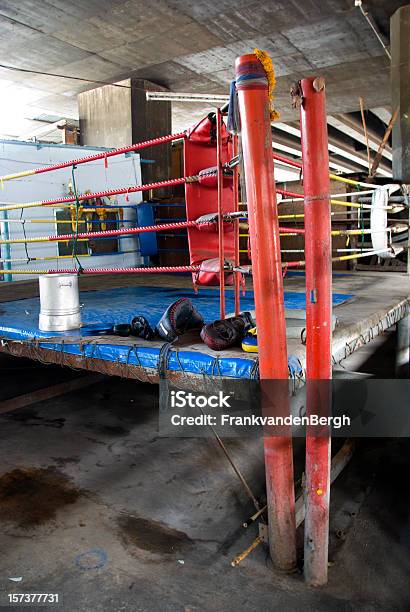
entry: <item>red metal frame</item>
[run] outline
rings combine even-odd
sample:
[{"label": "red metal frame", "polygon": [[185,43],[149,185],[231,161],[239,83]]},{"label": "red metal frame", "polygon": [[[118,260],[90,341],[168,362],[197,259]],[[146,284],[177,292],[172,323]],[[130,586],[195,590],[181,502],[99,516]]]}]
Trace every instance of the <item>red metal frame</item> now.
[{"label": "red metal frame", "polygon": [[[202,215],[218,212],[218,172],[217,120],[216,112],[214,117],[207,116],[189,131],[184,141],[184,177],[199,176],[199,180],[194,182],[188,181],[185,186],[186,212],[188,220],[195,220]],[[219,262],[219,231],[204,232],[194,227],[188,230],[188,237],[191,265],[200,264],[207,260],[217,260],[211,268],[215,271],[194,276],[194,284],[198,286],[205,284],[220,285]],[[222,191],[219,183],[219,192],[224,212],[233,212],[234,207],[233,188],[233,181],[224,175],[222,185]],[[220,123],[220,162],[224,165],[232,158],[231,139],[224,123]],[[223,243],[224,257],[232,263],[234,259],[234,233],[225,231],[229,228],[224,227]],[[203,174],[205,180],[201,180],[201,174],[204,169],[213,169],[213,180],[209,182]],[[233,274],[225,277],[225,285],[233,283]]]},{"label": "red metal frame", "polygon": [[[324,79],[311,77],[301,80],[303,102],[301,108],[301,134],[305,204],[306,315],[307,333],[306,351],[307,373],[307,415],[316,414],[327,416],[330,406],[331,378],[332,304],[331,287],[332,283],[330,195],[328,144]],[[308,428],[306,442],[306,506],[304,560],[305,582],[315,586],[327,583],[328,552],[331,438],[328,429],[318,432],[316,428]]]},{"label": "red metal frame", "polygon": [[[239,212],[239,193],[238,189],[239,185],[239,167],[237,164],[233,170],[233,183],[234,205],[234,212]],[[240,311],[240,289],[241,277],[239,272],[234,272],[234,289],[235,311],[235,315],[239,315]],[[235,247],[234,262],[235,267],[239,267],[240,263],[239,242],[239,219],[234,222],[235,232],[234,243]],[[238,135],[233,135],[233,157],[238,156]]]},{"label": "red metal frame", "polygon": [[[285,381],[286,392],[280,395],[280,414],[289,414],[288,379],[288,366],[283,286],[278,218],[275,185],[267,82],[263,68],[254,54],[239,57],[236,62],[237,87],[241,124],[242,148],[249,219],[249,231],[253,256],[253,277],[256,315],[258,330],[259,365],[262,390],[264,390],[264,381],[279,380]],[[292,570],[296,563],[296,545],[295,506],[292,442],[290,435],[280,436],[265,435],[264,442],[268,513],[269,519],[269,541],[271,556],[275,566],[284,570]],[[255,85],[255,79],[240,84],[240,77],[247,74],[261,74]]]},{"label": "red metal frame", "polygon": [[225,279],[224,264],[225,260],[224,255],[224,229],[223,216],[224,212],[223,201],[223,176],[222,153],[222,141],[221,137],[222,119],[221,109],[217,107],[216,114],[217,154],[217,179],[218,191],[217,195],[218,205],[218,245],[219,267],[220,306],[220,318],[221,320],[225,318]]}]

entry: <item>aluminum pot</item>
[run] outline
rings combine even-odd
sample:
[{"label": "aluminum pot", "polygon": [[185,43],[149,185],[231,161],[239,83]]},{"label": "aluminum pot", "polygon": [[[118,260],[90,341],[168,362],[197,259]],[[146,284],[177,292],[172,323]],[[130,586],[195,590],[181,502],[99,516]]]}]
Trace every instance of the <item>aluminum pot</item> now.
[{"label": "aluminum pot", "polygon": [[48,274],[39,277],[40,301],[39,329],[43,331],[66,331],[81,328],[81,316],[80,309],[78,279],[77,275],[71,274]]}]

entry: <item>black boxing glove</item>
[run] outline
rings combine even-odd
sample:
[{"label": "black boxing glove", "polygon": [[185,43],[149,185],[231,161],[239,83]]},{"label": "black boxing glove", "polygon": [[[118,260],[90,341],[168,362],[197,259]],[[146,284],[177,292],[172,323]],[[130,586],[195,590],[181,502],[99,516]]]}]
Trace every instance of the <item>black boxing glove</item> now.
[{"label": "black boxing glove", "polygon": [[150,340],[154,338],[155,334],[154,330],[149,323],[147,319],[143,316],[137,316],[132,319],[131,324],[131,334],[138,337],[146,340]]},{"label": "black boxing glove", "polygon": [[193,305],[190,299],[186,298],[181,298],[169,306],[157,325],[156,330],[159,336],[165,340],[171,342],[188,330],[201,329],[204,323],[202,316],[198,312]]},{"label": "black boxing glove", "polygon": [[223,320],[219,320],[204,326],[201,331],[200,336],[204,343],[210,348],[218,351],[226,349],[240,344],[248,330],[255,325],[250,312],[246,311],[240,315]]}]

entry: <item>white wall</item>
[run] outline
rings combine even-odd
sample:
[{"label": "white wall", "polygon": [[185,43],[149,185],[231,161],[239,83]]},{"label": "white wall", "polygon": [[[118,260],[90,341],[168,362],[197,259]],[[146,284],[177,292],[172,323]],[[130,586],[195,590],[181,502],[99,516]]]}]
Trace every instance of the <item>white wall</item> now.
[{"label": "white wall", "polygon": [[[43,145],[12,141],[0,141],[0,175],[17,172],[88,156],[99,152],[104,149],[66,145]],[[99,191],[141,184],[140,156],[136,154],[108,157],[108,168],[105,168],[104,159],[77,166],[75,176],[78,193],[83,193],[88,190]],[[68,184],[71,178],[71,167],[59,170],[7,182],[0,191],[0,200],[2,204],[28,202],[63,197],[68,195]],[[55,214],[56,209],[44,207],[7,211],[8,219],[49,219],[51,223],[25,223],[26,237],[56,235]],[[83,267],[117,267],[138,265],[144,262],[138,253],[128,254],[119,254],[78,257]],[[74,267],[72,260],[67,258],[41,262],[19,263],[11,263],[13,269],[34,269],[69,268]],[[28,253],[30,257],[58,256],[58,243],[28,243]],[[119,251],[134,251],[138,249],[138,237],[124,237],[119,240]],[[10,238],[23,238],[22,223],[8,223]],[[141,193],[129,194],[129,203],[125,199],[125,195],[117,196],[118,204],[138,204],[142,199]],[[11,258],[26,258],[26,252],[23,244],[10,245]],[[136,220],[135,209],[124,209],[124,219]],[[12,280],[20,280],[34,276],[16,275]],[[6,257],[4,246],[2,244],[2,258]],[[68,234],[71,230],[71,224],[66,224]],[[135,224],[127,223],[126,228]]]}]

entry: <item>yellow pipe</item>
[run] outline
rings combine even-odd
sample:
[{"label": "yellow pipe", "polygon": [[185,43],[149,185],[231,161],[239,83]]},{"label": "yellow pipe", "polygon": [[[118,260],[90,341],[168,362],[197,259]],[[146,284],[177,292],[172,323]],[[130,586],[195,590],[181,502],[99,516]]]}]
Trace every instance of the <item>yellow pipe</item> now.
[{"label": "yellow pipe", "polygon": [[351,185],[358,186],[363,187],[361,186],[368,187],[377,188],[377,185],[375,185],[358,181],[353,179],[349,179],[341,176],[330,173],[329,176],[330,179]]},{"label": "yellow pipe", "polygon": [[[359,203],[342,201],[342,200],[332,198],[329,203],[341,206],[354,208],[361,209],[369,209],[372,207],[369,205],[363,205]],[[286,198],[286,201],[279,201],[277,205],[286,204],[304,204],[304,199],[301,193],[301,198]],[[246,207],[245,202],[241,205]],[[390,208],[389,206],[385,208]]]},{"label": "yellow pipe", "polygon": [[0,182],[3,183],[3,182],[11,180],[28,176],[31,176],[35,174],[35,170],[26,170],[20,172],[7,175],[0,177]]},{"label": "yellow pipe", "polygon": [[362,257],[370,256],[376,253],[369,251],[367,252],[363,253],[356,253],[348,255],[342,256],[340,256],[336,258],[332,258],[332,261],[344,261],[352,259],[356,259]]},{"label": "yellow pipe", "polygon": [[[10,219],[6,220],[6,222],[10,222],[10,220],[12,224],[14,222],[27,223],[40,223],[63,224],[72,224],[72,220],[59,220],[52,218],[48,219]],[[85,219],[81,218],[80,220],[79,218],[79,223],[86,223]],[[117,223],[118,221],[113,219],[112,223]],[[1,221],[4,222],[4,220]]]},{"label": "yellow pipe", "polygon": [[373,233],[371,229],[357,229],[355,230],[332,230],[331,233],[332,236],[339,236],[348,235],[346,236],[355,235],[360,235]]},{"label": "yellow pipe", "polygon": [[[355,253],[351,255],[340,256],[336,257],[332,257],[332,262],[347,261],[345,260],[356,259],[363,257],[368,257],[372,255],[376,254],[380,251],[369,251],[364,253]],[[22,274],[34,275],[41,274],[48,274],[48,270],[7,270],[7,274],[15,275]],[[239,564],[233,562],[240,557],[239,563],[251,552],[261,542],[257,542],[258,538],[257,538],[248,549],[241,554],[231,563],[235,565]],[[297,262],[300,266],[304,266],[306,262],[304,260],[300,260]],[[282,262],[282,267],[286,267],[286,262]],[[242,250],[241,252],[248,252]]]},{"label": "yellow pipe", "polygon": [[[55,256],[33,257],[29,257],[28,261],[32,262],[33,261],[50,261],[58,259],[75,259],[74,255],[53,255]],[[16,259],[10,259],[6,260],[11,263],[23,263],[27,260],[23,258],[18,258]],[[78,254],[77,257],[88,257],[93,256],[88,253],[86,254]],[[0,258],[0,262],[5,260]]]},{"label": "yellow pipe", "polygon": [[257,546],[263,542],[261,536],[258,536],[252,543],[249,547],[239,554],[232,560],[231,565],[232,566],[234,567],[240,564]]},{"label": "yellow pipe", "polygon": [[[33,202],[31,203],[17,204],[12,204],[0,207],[0,211],[4,211],[22,209],[37,207],[42,206],[44,205],[38,202]],[[63,206],[61,207],[65,207],[67,206]]]},{"label": "yellow pipe", "polygon": [[[37,207],[42,207],[50,209],[71,208],[76,208],[76,203],[64,204],[45,204],[40,201],[24,203],[14,203],[5,205],[0,207],[0,211],[14,210],[21,209]],[[117,205],[111,207],[83,208],[83,211],[90,212],[96,212],[102,210],[107,210],[117,212],[117,209],[122,209],[122,207]]]},{"label": "yellow pipe", "polygon": [[340,200],[335,199],[331,199],[330,202],[332,204],[340,205],[341,206],[355,208],[359,209],[363,208],[362,204],[353,202],[347,202]]},{"label": "yellow pipe", "polygon": [[[0,206],[0,211],[4,211],[39,207],[52,208],[50,209],[59,208],[75,208],[75,204],[45,204],[40,201],[35,202],[21,203],[22,204],[15,203],[8,205]],[[330,203],[333,204],[346,207],[358,208],[358,209],[367,207],[357,203],[344,201],[336,199],[330,199]],[[304,200],[302,196],[299,198],[287,198],[287,203],[297,203],[304,204]],[[114,208],[122,208],[117,205],[114,207],[107,207],[95,209],[96,211],[111,210]],[[87,208],[87,212],[92,210]]]},{"label": "yellow pipe", "polygon": [[[295,236],[302,235],[304,234],[294,233],[282,233],[281,232],[280,237],[289,236]],[[239,234],[239,237],[249,237],[249,234]],[[0,243],[1,245],[1,240]]]},{"label": "yellow pipe", "polygon": [[304,213],[300,213],[302,214],[290,214],[278,215],[278,219],[293,219],[304,218]]},{"label": "yellow pipe", "polygon": [[[304,213],[299,213],[301,214],[290,214],[278,215],[278,219],[290,219],[303,218],[305,217]],[[348,214],[349,211],[346,212],[342,211],[331,211],[331,216]]]},{"label": "yellow pipe", "polygon": [[[331,261],[333,262],[337,262],[371,256],[380,252],[385,252],[383,251],[366,251],[368,252],[360,253],[356,253],[348,255],[342,256],[332,257]],[[300,260],[296,262],[301,266],[304,266],[306,262],[304,261],[306,260]],[[286,262],[282,262],[282,267],[286,267],[287,263]],[[287,262],[290,263],[297,263],[295,262]]]},{"label": "yellow pipe", "polygon": [[32,269],[24,270],[13,269],[11,270],[7,270],[7,274],[14,275],[20,275],[25,274],[29,275],[48,274],[48,270],[30,270]]},{"label": "yellow pipe", "polygon": [[[35,168],[30,170],[26,170],[15,173],[8,174],[0,177],[0,182],[1,184],[8,181],[29,176],[32,176],[36,174]],[[329,178],[337,181],[356,186],[369,186],[373,187],[373,185],[355,180],[339,176],[329,172]]]},{"label": "yellow pipe", "polygon": [[[344,236],[357,235],[370,234],[375,232],[371,229],[354,229],[352,230],[332,230],[331,233],[332,236]],[[281,233],[280,235],[281,237],[302,235],[304,234],[287,232],[288,233]],[[239,237],[249,237],[249,234],[239,234]]]},{"label": "yellow pipe", "polygon": [[[25,221],[27,222],[34,223],[46,223],[65,224],[72,224],[72,220],[68,220],[46,219],[29,219]],[[114,220],[107,220],[106,223],[117,223],[120,221],[112,219]],[[79,218],[79,223],[87,223],[87,220],[83,218]],[[88,208],[87,211],[88,213]]]},{"label": "yellow pipe", "polygon": [[39,243],[48,242],[55,243],[64,242],[66,243],[75,241],[80,242],[85,242],[89,240],[86,238],[80,238],[76,240],[75,237],[68,239],[63,239],[49,240],[49,237],[34,237],[36,238],[14,239],[0,240],[0,244],[14,244],[35,243]]}]

